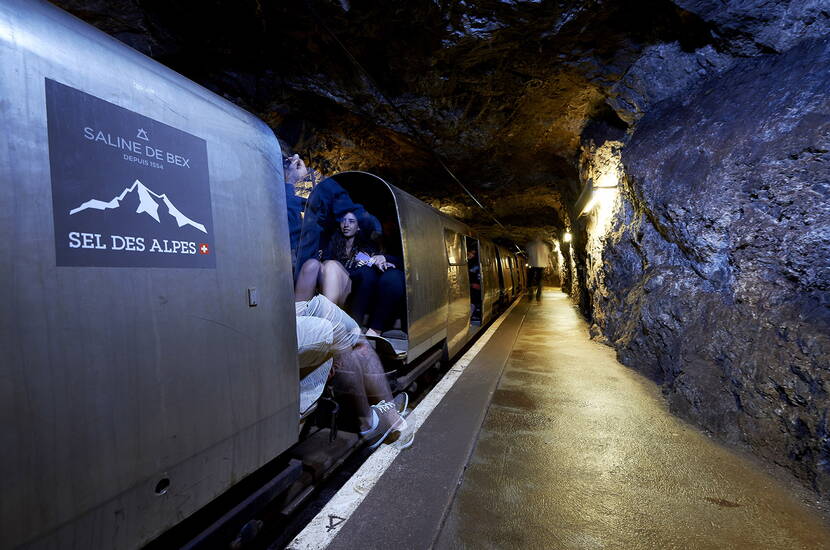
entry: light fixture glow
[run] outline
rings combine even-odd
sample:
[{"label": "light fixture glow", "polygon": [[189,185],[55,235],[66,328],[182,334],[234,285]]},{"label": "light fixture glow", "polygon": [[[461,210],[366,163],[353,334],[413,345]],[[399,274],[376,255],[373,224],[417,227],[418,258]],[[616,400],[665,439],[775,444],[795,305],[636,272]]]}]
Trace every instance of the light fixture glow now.
[{"label": "light fixture glow", "polygon": [[597,196],[596,192],[593,192],[589,200],[583,208],[580,213],[581,216],[591,211],[596,204],[597,200]]},{"label": "light fixture glow", "polygon": [[595,189],[612,188],[616,188],[619,182],[615,171],[608,171],[601,175],[598,179],[597,183],[594,187]]},{"label": "light fixture glow", "polygon": [[567,243],[571,242],[572,238],[572,236],[570,232],[565,232],[563,236],[563,241]]}]

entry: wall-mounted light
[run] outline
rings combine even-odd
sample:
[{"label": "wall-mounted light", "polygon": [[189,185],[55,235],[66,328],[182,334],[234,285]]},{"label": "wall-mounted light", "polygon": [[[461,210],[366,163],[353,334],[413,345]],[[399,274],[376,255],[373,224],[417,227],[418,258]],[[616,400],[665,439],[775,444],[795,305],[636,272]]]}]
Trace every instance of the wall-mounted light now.
[{"label": "wall-mounted light", "polygon": [[576,204],[576,209],[579,213],[579,217],[585,215],[592,211],[593,209],[601,199],[614,195],[615,191],[602,191],[605,190],[615,190],[618,186],[618,180],[616,171],[608,171],[599,176],[596,183],[592,180],[588,180],[579,197]]},{"label": "wall-mounted light", "polygon": [[595,190],[596,189],[601,189],[616,188],[618,185],[618,180],[617,175],[615,171],[609,171],[602,174],[598,179],[597,183],[593,186]]},{"label": "wall-mounted light", "polygon": [[571,242],[572,238],[572,236],[570,232],[565,232],[563,236],[563,240],[566,244],[567,243]]},{"label": "wall-mounted light", "polygon": [[592,191],[590,195],[586,204],[581,208],[580,212],[580,216],[584,215],[588,213],[593,209],[596,204],[597,200],[597,194]]}]

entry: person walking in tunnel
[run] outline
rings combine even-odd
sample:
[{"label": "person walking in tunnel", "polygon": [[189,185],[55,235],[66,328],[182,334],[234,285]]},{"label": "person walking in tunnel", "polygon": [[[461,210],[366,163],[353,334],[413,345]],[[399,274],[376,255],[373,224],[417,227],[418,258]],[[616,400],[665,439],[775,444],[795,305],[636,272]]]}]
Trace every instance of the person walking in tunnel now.
[{"label": "person walking in tunnel", "polygon": [[550,249],[547,243],[543,241],[544,235],[538,233],[526,246],[528,257],[529,270],[528,271],[528,287],[531,298],[533,295],[533,288],[536,287],[536,300],[541,302],[544,271],[548,264],[549,260]]}]

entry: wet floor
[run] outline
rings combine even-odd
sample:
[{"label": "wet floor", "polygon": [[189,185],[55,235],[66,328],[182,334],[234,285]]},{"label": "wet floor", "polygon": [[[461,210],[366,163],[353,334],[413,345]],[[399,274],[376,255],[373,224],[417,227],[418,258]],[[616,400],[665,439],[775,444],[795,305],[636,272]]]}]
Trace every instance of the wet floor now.
[{"label": "wet floor", "polygon": [[830,530],[823,519],[794,496],[793,491],[761,470],[757,465],[720,445],[668,412],[657,386],[617,362],[612,348],[590,341],[587,326],[560,291],[548,289],[542,302],[530,308],[485,420],[475,451],[439,538],[436,548],[659,549],[830,549]]}]

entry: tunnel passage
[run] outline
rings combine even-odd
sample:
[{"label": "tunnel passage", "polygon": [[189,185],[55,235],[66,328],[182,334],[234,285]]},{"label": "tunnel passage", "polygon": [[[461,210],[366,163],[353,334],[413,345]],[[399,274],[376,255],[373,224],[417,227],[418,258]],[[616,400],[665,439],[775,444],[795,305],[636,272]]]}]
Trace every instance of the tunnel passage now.
[{"label": "tunnel passage", "polygon": [[[828,84],[830,14],[819,3],[697,0],[597,2],[369,2],[315,0],[265,3],[57,0],[56,4],[253,112],[271,125],[286,149],[302,154],[319,174],[366,169],[480,230],[482,236],[523,244],[540,229],[549,236],[561,285],[591,324],[591,335],[615,348],[621,361],[660,383],[673,411],[725,440],[786,468],[827,503],[830,496],[830,400],[826,391],[830,370],[830,223]],[[477,206],[452,177],[463,183],[484,208]]]}]

